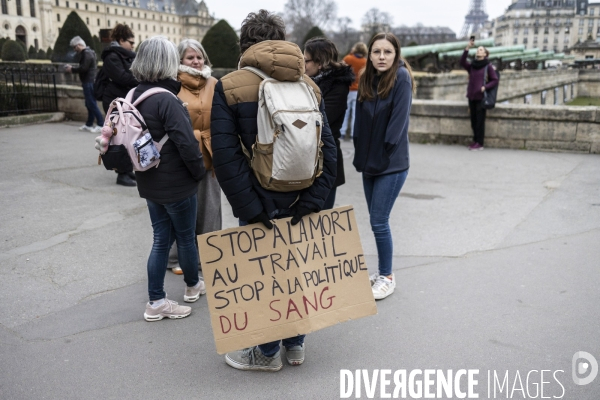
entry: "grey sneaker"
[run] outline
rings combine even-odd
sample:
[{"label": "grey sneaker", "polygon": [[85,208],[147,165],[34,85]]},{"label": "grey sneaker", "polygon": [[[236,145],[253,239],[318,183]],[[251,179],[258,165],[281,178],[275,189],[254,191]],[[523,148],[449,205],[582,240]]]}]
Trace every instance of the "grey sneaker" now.
[{"label": "grey sneaker", "polygon": [[305,355],[305,344],[304,344],[286,348],[286,352],[285,355],[288,363],[295,366],[300,365],[303,363]]},{"label": "grey sneaker", "polygon": [[372,287],[373,297],[374,295],[375,300],[379,300],[383,299],[387,297],[393,293],[396,285],[395,278],[394,274],[392,274],[392,279],[390,279],[385,276],[379,276],[375,282]]},{"label": "grey sneaker", "polygon": [[200,296],[206,293],[205,285],[204,281],[201,279],[195,287],[186,287],[184,297],[184,301],[190,303],[194,302],[198,300]]},{"label": "grey sneaker", "polygon": [[283,365],[280,356],[280,350],[272,357],[265,357],[257,346],[252,347],[229,353],[225,356],[225,360],[228,365],[234,368],[242,370],[251,370],[273,372],[279,371]]},{"label": "grey sneaker", "polygon": [[165,302],[160,306],[154,309],[148,302],[146,308],[144,315],[145,320],[150,322],[162,320],[164,318],[177,319],[186,317],[191,314],[191,307],[185,306],[181,306],[175,301],[170,300],[165,297]]}]

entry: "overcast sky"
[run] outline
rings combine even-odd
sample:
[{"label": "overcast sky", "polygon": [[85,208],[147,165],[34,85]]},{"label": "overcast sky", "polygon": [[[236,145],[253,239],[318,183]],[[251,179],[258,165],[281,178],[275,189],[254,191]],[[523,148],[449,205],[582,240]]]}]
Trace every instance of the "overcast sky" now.
[{"label": "overcast sky", "polygon": [[[338,7],[338,17],[349,17],[353,22],[354,28],[359,28],[363,16],[371,8],[377,8],[392,14],[394,26],[404,25],[413,26],[419,22],[427,26],[447,26],[459,35],[470,5],[470,0],[336,0]],[[235,30],[239,30],[241,23],[248,13],[263,8],[270,11],[283,12],[286,0],[204,0],[210,11],[218,19],[225,19]],[[501,15],[507,7],[511,4],[511,0],[486,0],[486,10],[491,19]]]}]

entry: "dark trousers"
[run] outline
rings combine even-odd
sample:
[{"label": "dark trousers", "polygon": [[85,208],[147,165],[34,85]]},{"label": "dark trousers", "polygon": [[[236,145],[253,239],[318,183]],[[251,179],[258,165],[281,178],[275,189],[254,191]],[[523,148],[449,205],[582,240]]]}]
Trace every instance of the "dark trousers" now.
[{"label": "dark trousers", "polygon": [[473,141],[483,146],[484,142],[485,130],[486,109],[482,107],[482,101],[473,100],[469,100],[469,106],[471,122],[471,126],[473,131]]},{"label": "dark trousers", "polygon": [[101,127],[104,123],[104,119],[98,107],[97,102],[94,96],[93,86],[93,82],[89,82],[82,84],[85,101],[85,105],[87,109],[88,113],[88,117],[86,121],[86,126],[92,127],[95,118],[97,122],[97,125]]}]

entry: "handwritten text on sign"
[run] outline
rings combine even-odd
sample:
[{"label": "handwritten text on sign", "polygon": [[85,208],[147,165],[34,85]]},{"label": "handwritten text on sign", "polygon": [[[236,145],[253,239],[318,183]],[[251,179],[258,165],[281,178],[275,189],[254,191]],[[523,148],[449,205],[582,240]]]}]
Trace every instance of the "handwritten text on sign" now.
[{"label": "handwritten text on sign", "polygon": [[261,223],[209,233],[198,237],[204,276],[207,287],[208,301],[212,325],[218,352],[222,353],[314,331],[347,320],[375,314],[376,309],[369,283],[367,270],[352,206],[348,206],[307,216],[295,226],[291,225],[289,218],[272,221],[275,227],[269,231]]}]

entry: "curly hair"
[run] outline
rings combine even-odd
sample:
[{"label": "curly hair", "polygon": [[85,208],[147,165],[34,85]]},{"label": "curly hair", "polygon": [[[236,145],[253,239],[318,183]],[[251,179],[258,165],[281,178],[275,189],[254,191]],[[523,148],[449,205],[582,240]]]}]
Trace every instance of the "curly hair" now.
[{"label": "curly hair", "polygon": [[262,9],[255,13],[251,13],[243,20],[240,35],[240,49],[242,54],[250,47],[253,45],[266,40],[285,40],[285,25],[283,19],[274,13],[271,13],[266,10]]},{"label": "curly hair", "polygon": [[117,24],[112,30],[110,34],[111,41],[112,40],[118,42],[132,38],[134,38],[134,35],[132,31],[127,25],[123,24]]}]

